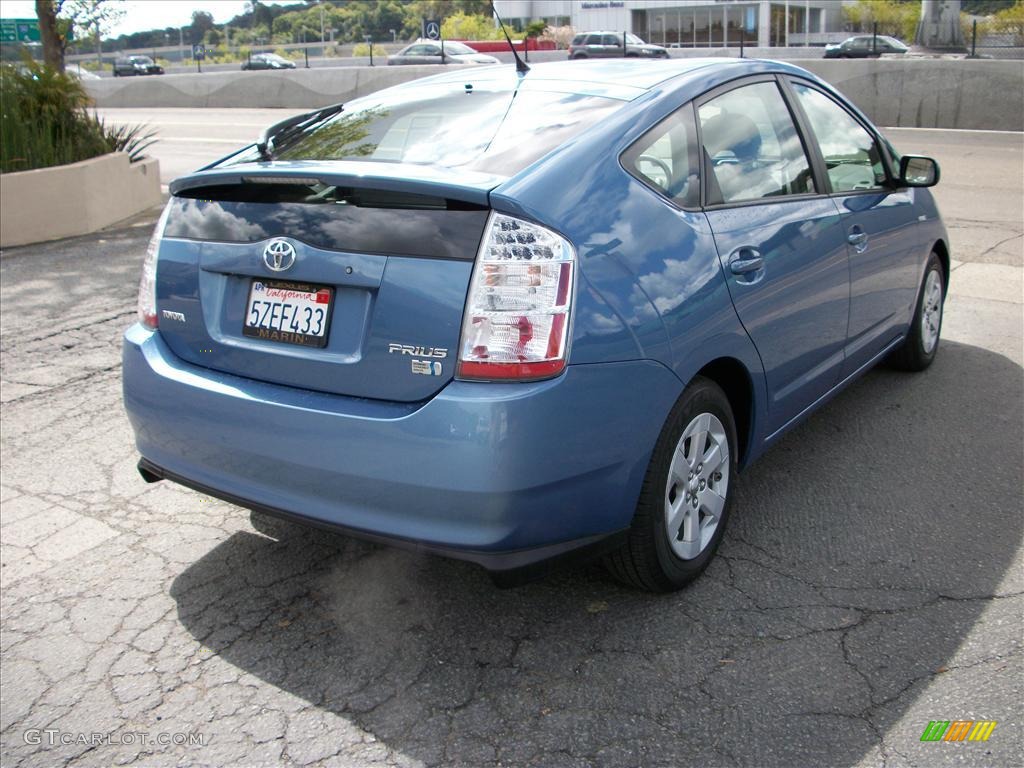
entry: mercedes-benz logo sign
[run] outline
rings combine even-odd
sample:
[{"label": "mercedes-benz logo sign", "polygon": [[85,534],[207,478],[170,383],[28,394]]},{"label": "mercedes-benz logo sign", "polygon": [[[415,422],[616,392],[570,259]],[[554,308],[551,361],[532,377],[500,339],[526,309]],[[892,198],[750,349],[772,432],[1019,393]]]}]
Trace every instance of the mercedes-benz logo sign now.
[{"label": "mercedes-benz logo sign", "polygon": [[269,269],[276,272],[284,271],[288,269],[294,264],[296,257],[296,250],[290,243],[282,239],[274,239],[264,248],[263,257],[264,262]]}]

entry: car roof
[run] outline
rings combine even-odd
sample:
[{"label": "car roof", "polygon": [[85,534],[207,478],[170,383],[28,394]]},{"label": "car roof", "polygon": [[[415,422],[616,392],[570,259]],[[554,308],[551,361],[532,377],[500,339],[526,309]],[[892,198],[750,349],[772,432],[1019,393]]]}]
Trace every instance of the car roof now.
[{"label": "car roof", "polygon": [[[562,61],[531,64],[529,72],[521,77],[524,82],[554,85],[572,91],[593,92],[595,87],[603,87],[616,92],[632,94],[621,98],[634,98],[668,80],[685,74],[716,68],[729,71],[731,78],[764,72],[766,65],[771,65],[771,70],[809,76],[805,70],[787,63],[753,59],[691,58],[679,58],[656,61],[633,59],[611,59],[587,61]],[[512,64],[501,64],[474,69],[471,79],[480,82],[507,82],[513,85],[519,77]],[[415,81],[413,86],[420,87],[426,84],[467,83],[467,73],[462,71],[444,73]]]}]

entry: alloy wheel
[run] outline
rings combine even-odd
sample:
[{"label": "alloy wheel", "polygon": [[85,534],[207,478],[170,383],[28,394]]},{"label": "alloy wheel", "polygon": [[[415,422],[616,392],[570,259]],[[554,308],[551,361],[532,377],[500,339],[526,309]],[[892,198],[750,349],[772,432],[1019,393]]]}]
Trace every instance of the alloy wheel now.
[{"label": "alloy wheel", "polygon": [[931,354],[938,341],[941,323],[943,304],[942,298],[943,290],[939,273],[933,269],[928,275],[924,288],[922,298],[921,327],[921,336],[923,348],[926,354]]},{"label": "alloy wheel", "polygon": [[706,548],[714,535],[722,516],[727,495],[730,469],[729,447],[725,428],[720,420],[712,413],[701,413],[692,420],[684,430],[674,451],[668,477],[664,501],[666,530],[672,551],[682,560],[693,560]]}]

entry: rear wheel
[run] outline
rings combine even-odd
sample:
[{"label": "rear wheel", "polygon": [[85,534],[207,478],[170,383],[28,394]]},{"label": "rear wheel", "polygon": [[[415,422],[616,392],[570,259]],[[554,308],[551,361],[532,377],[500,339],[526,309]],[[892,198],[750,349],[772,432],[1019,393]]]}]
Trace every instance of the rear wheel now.
[{"label": "rear wheel", "polygon": [[939,343],[944,302],[944,288],[945,282],[943,266],[937,254],[932,253],[929,258],[919,295],[913,320],[905,340],[889,357],[888,362],[895,368],[910,371],[921,371],[927,368],[935,358]]},{"label": "rear wheel", "polygon": [[728,398],[714,382],[699,376],[688,386],[672,411],[655,446],[626,544],[605,558],[605,565],[615,577],[626,583],[649,591],[664,592],[679,589],[697,577],[708,565],[719,545],[727,523],[735,476],[737,439],[734,419]]}]

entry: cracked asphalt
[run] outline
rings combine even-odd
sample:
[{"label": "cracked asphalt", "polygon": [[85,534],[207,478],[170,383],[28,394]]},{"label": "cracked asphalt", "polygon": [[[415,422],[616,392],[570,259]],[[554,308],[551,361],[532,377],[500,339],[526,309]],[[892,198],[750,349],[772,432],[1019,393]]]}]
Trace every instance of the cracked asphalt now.
[{"label": "cracked asphalt", "polygon": [[[154,216],[90,237],[7,250],[0,259],[0,399],[2,403],[0,553],[0,761],[5,766],[559,766],[1019,766],[1024,760],[1024,583],[1022,307],[1023,160],[1021,134],[892,133],[898,147],[932,152],[944,166],[938,194],[953,239],[955,265],[939,357],[923,376],[874,370],[786,438],[740,479],[732,522],[718,557],[702,579],[678,595],[652,596],[620,587],[596,567],[576,567],[515,590],[499,590],[476,568],[295,528],[278,541],[255,532],[245,511],[167,482],[147,485],[138,477],[132,435],[120,403],[120,333],[132,321],[139,268]],[[997,720],[987,743],[921,743],[929,720]]]}]

